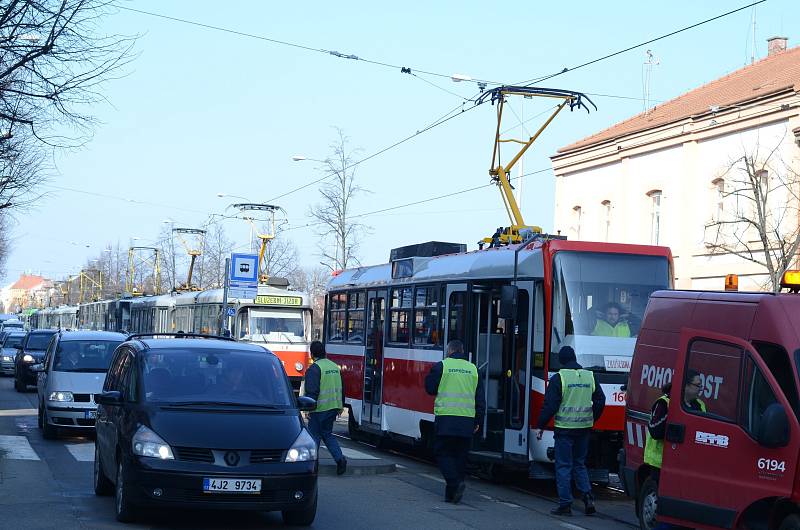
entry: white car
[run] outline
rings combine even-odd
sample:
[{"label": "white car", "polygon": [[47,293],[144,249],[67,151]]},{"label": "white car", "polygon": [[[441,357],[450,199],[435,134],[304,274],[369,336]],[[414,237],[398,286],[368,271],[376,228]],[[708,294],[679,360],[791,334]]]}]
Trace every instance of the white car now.
[{"label": "white car", "polygon": [[84,430],[94,429],[97,409],[95,395],[100,393],[115,349],[127,336],[119,333],[96,331],[64,331],[55,335],[49,345],[42,363],[32,366],[31,370],[37,373],[37,385],[39,406],[38,421],[45,438],[56,438],[59,427]]}]

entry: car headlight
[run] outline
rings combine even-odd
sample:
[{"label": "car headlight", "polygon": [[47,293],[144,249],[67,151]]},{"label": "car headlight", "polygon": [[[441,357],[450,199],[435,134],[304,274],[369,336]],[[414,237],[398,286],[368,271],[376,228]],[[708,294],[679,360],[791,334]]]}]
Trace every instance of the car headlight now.
[{"label": "car headlight", "polygon": [[313,438],[309,434],[306,429],[302,429],[300,433],[290,449],[288,451],[284,462],[294,462],[311,461],[317,459],[317,445]]},{"label": "car headlight", "polygon": [[295,366],[296,371],[301,372],[302,372],[304,367],[303,363],[299,362],[297,362],[296,361]]},{"label": "car headlight", "polygon": [[138,456],[149,457],[164,459],[174,459],[173,453],[170,446],[159,436],[155,432],[143,425],[141,425],[133,437],[132,442],[133,453]]},{"label": "car headlight", "polygon": [[25,354],[22,359],[25,362],[34,362],[34,360],[35,360],[33,356],[29,354]]},{"label": "car headlight", "polygon": [[2,357],[3,361],[4,361],[8,362],[13,360],[14,359],[10,356],[6,355]]},{"label": "car headlight", "polygon": [[55,391],[50,393],[49,397],[49,401],[66,402],[74,402],[74,397],[72,392],[64,391]]}]

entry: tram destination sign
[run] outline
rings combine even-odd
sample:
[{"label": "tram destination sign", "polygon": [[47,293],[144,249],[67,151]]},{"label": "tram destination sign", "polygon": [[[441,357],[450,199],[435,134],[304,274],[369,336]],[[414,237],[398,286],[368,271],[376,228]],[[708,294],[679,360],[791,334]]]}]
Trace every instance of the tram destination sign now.
[{"label": "tram destination sign", "polygon": [[257,295],[255,298],[255,303],[261,305],[272,305],[295,306],[302,306],[302,297],[292,296],[261,295]]}]

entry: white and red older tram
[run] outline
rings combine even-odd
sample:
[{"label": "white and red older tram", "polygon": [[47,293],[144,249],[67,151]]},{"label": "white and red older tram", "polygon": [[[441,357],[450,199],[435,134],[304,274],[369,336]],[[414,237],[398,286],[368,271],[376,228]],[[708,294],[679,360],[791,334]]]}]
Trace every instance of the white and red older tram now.
[{"label": "white and red older tram", "polygon": [[[539,235],[525,243],[469,252],[462,245],[432,242],[392,250],[390,263],[344,270],[334,276],[328,287],[324,336],[328,357],[342,367],[352,435],[384,436],[416,443],[429,443],[433,433],[433,398],[424,392],[424,379],[432,364],[441,360],[446,343],[454,338],[462,340],[484,383],[487,413],[482,430],[475,437],[471,459],[481,463],[528,468],[531,478],[545,478],[553,476],[553,433],[550,429],[539,442],[533,434],[549,376],[558,371],[558,350],[566,344],[573,347],[582,366],[592,370],[606,393],[607,408],[595,427],[588,462],[594,480],[607,481],[609,472],[615,471],[624,427],[625,396],[622,387],[626,383],[638,327],[651,292],[672,286],[672,260],[670,250],[664,247],[570,241],[558,237]],[[611,301],[620,305],[630,330],[630,337],[594,336],[595,324]]]}]

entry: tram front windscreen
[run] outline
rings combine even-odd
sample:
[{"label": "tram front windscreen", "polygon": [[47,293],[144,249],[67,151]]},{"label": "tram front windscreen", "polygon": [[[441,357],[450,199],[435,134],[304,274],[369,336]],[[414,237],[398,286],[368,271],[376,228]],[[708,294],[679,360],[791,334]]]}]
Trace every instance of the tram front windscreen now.
[{"label": "tram front windscreen", "polygon": [[559,369],[558,352],[562,346],[573,346],[579,364],[588,369],[611,372],[628,372],[636,339],[650,294],[656,290],[667,289],[671,287],[669,263],[667,257],[621,254],[560,251],[555,255],[553,265],[553,307],[551,350],[549,368],[551,372]]}]

